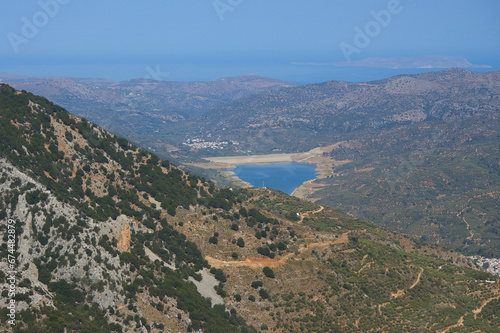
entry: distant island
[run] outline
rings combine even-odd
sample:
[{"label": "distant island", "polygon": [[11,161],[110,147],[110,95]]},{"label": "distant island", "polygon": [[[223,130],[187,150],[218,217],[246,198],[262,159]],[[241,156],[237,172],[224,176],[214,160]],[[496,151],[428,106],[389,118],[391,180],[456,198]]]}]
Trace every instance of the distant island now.
[{"label": "distant island", "polygon": [[399,69],[434,69],[459,68],[493,68],[489,65],[483,65],[473,64],[463,57],[453,56],[421,56],[417,57],[371,57],[353,61],[347,61],[327,63],[316,63],[312,62],[304,63],[292,62],[292,64],[301,65],[335,66],[340,67],[363,67],[376,68]]}]

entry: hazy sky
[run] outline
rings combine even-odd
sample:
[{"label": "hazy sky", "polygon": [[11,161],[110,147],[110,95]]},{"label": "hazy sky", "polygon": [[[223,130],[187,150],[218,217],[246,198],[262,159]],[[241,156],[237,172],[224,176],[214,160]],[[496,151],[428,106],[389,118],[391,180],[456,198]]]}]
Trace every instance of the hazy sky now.
[{"label": "hazy sky", "polygon": [[29,75],[57,75],[101,77],[120,79],[149,76],[151,71],[168,72],[163,78],[175,80],[202,80],[247,73],[253,73],[298,81],[307,80],[308,76],[328,77],[347,73],[344,67],[299,65],[290,63],[331,63],[375,57],[409,57],[435,55],[466,57],[472,64],[487,64],[499,70],[500,42],[500,1],[494,0],[305,0],[128,0],[57,0],[23,1],[3,0],[0,15],[0,71]]}]

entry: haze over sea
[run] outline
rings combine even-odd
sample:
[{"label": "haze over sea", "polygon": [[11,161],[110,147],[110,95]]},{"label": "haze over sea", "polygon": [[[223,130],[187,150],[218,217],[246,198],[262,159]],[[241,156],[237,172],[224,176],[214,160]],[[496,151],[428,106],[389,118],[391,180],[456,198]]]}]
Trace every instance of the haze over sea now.
[{"label": "haze over sea", "polygon": [[315,165],[300,163],[273,163],[271,164],[251,164],[239,165],[233,171],[238,178],[251,184],[255,187],[269,187],[290,194],[305,181],[315,179],[318,175],[315,171]]},{"label": "haze over sea", "polygon": [[[320,66],[314,65],[296,65],[288,63],[283,58],[282,61],[258,64],[236,63],[165,63],[152,61],[148,63],[103,63],[95,64],[55,62],[41,66],[21,64],[14,61],[10,62],[6,61],[0,67],[0,72],[6,72],[29,76],[54,76],[100,78],[110,79],[120,81],[138,78],[153,78],[148,71],[152,69],[161,71],[162,75],[154,79],[183,82],[204,81],[211,81],[226,77],[236,76],[244,74],[255,74],[275,79],[293,82],[297,84],[319,83],[331,80],[337,80],[351,82],[358,82],[378,80],[401,74],[417,74],[441,69],[404,68],[400,69],[353,67]],[[488,72],[492,70],[500,70],[500,65],[489,68],[471,68],[477,72]]]}]

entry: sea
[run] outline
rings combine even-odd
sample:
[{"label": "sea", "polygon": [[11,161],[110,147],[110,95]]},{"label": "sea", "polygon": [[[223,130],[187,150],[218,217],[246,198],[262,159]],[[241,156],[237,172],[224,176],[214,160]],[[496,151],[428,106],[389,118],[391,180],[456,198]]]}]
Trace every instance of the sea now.
[{"label": "sea", "polygon": [[[331,80],[338,80],[352,82],[362,82],[382,79],[401,74],[415,74],[443,69],[390,69],[380,68],[295,65],[290,63],[278,64],[204,64],[177,64],[153,62],[149,63],[117,64],[110,63],[102,64],[78,64],[52,63],[41,66],[36,62],[32,65],[9,61],[0,63],[0,72],[31,76],[58,76],[104,78],[116,80],[125,80],[137,78],[151,78],[170,81],[186,82],[215,80],[221,78],[246,74],[255,74],[271,78],[293,82],[299,84],[319,83]],[[489,68],[470,68],[477,72],[486,72],[500,69],[500,63]],[[158,73],[152,76],[151,71]]]}]

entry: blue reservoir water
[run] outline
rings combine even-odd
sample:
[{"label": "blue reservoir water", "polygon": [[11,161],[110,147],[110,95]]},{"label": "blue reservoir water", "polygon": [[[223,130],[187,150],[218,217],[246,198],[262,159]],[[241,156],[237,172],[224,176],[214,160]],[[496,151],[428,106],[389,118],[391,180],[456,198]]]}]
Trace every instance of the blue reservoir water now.
[{"label": "blue reservoir water", "polygon": [[238,178],[251,184],[255,187],[269,187],[290,194],[299,186],[306,181],[314,179],[318,176],[315,170],[315,165],[300,163],[273,163],[269,164],[259,164],[239,165],[233,171]]}]

